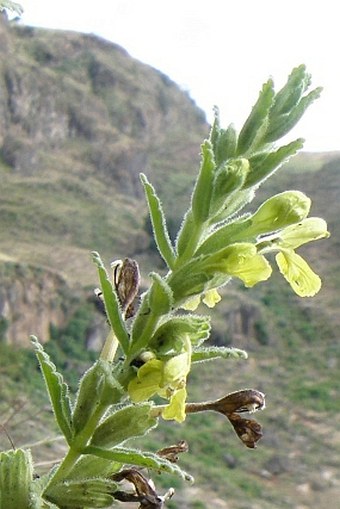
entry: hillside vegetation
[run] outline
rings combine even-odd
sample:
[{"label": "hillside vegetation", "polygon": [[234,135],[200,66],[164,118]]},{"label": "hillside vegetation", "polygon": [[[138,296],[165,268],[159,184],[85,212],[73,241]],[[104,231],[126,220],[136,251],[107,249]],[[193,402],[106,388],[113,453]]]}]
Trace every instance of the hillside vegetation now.
[{"label": "hillside vegetation", "polygon": [[[199,159],[199,147],[209,128],[202,113],[182,90],[161,73],[132,59],[121,47],[88,35],[11,26],[0,16],[0,225],[0,352],[1,420],[17,447],[55,434],[52,417],[45,410],[47,402],[39,387],[39,375],[31,350],[18,348],[14,344],[28,347],[28,334],[39,331],[55,361],[72,385],[94,353],[87,350],[99,344],[106,330],[105,319],[97,314],[89,296],[98,281],[88,253],[97,249],[106,261],[131,255],[140,262],[144,285],[152,265],[162,266],[152,245],[138,173],[146,173],[161,195],[173,233],[186,206]],[[300,189],[313,199],[312,215],[326,218],[332,238],[308,247],[308,259],[324,281],[320,294],[312,299],[297,299],[280,276],[250,290],[241,289],[234,281],[225,290],[225,297],[213,313],[213,342],[248,349],[249,360],[205,366],[203,379],[192,373],[190,400],[216,399],[229,390],[253,386],[267,394],[268,407],[260,418],[266,432],[256,451],[245,450],[235,439],[226,422],[212,415],[192,416],[183,428],[167,423],[146,444],[155,450],[186,438],[191,449],[181,460],[184,467],[195,475],[197,482],[192,488],[172,481],[178,492],[168,507],[195,509],[336,509],[340,488],[340,435],[336,420],[339,409],[339,325],[338,298],[340,285],[339,232],[340,153],[314,154],[301,153],[258,191],[259,198],[286,189]],[[43,473],[45,460],[57,459],[64,444],[58,441],[32,448]],[[10,448],[5,433],[0,434],[1,448]],[[169,480],[159,476],[154,481],[169,486]]]}]

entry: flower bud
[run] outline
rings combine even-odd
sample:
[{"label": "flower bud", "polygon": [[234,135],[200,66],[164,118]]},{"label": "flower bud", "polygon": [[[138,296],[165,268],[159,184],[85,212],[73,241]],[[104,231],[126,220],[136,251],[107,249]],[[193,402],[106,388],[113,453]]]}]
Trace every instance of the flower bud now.
[{"label": "flower bud", "polygon": [[272,232],[285,227],[296,223],[306,218],[309,212],[311,204],[311,200],[304,194],[298,191],[286,191],[270,198],[263,203],[252,217],[251,220],[252,224],[250,228],[257,235]]},{"label": "flower bud", "polygon": [[218,170],[214,179],[210,210],[210,216],[214,217],[220,213],[225,208],[226,200],[236,191],[241,189],[246,179],[249,169],[249,163],[247,159],[242,158],[230,160]]}]

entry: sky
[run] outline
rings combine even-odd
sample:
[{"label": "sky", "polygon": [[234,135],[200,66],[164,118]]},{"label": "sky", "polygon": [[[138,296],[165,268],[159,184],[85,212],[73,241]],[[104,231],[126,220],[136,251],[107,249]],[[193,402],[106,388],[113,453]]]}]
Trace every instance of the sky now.
[{"label": "sky", "polygon": [[96,34],[125,48],[131,56],[163,72],[186,91],[211,121],[214,104],[219,107],[222,127],[232,122],[240,129],[257,97],[262,84],[271,76],[274,80],[276,90],[282,86],[293,67],[304,63],[311,74],[313,86],[323,86],[324,90],[320,99],[310,107],[304,117],[289,135],[290,140],[299,137],[306,138],[305,150],[312,151],[340,150],[340,60],[339,56],[340,42],[338,3],[333,0],[200,0],[100,0],[93,2],[85,0],[18,0],[24,8],[22,22],[29,25],[70,30]]}]

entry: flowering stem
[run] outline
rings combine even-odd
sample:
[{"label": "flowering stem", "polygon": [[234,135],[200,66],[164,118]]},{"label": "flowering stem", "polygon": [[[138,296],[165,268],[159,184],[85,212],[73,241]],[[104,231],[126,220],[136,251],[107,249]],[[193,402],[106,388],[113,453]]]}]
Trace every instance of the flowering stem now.
[{"label": "flowering stem", "polygon": [[108,362],[113,362],[117,349],[118,345],[118,341],[115,335],[111,329],[105,341],[104,345],[100,354],[99,358]]},{"label": "flowering stem", "polygon": [[48,486],[57,484],[58,483],[65,479],[70,472],[77,461],[82,454],[82,451],[85,447],[92,436],[100,420],[106,411],[108,406],[100,404],[84,428],[79,434],[71,445],[69,450],[61,464],[59,466],[54,475],[51,479],[47,486],[46,491],[48,490]]},{"label": "flowering stem", "polygon": [[186,248],[184,250],[182,254],[178,256],[176,262],[175,267],[177,268],[181,266],[186,262],[191,259],[196,251],[204,229],[204,224],[200,223],[202,224],[197,224],[193,226],[190,236],[187,240]]}]

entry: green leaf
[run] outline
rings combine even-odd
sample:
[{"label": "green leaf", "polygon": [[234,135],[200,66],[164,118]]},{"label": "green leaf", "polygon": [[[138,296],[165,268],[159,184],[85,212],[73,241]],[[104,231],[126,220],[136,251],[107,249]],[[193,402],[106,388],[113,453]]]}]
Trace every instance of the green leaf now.
[{"label": "green leaf", "polygon": [[207,140],[201,145],[201,164],[199,174],[193,192],[191,205],[194,220],[198,225],[203,223],[209,218],[210,203],[213,190],[213,185],[215,166],[214,156],[211,143]]},{"label": "green leaf", "polygon": [[25,451],[20,448],[14,451],[4,452],[0,453],[0,509],[31,509],[31,494],[33,478],[33,471],[31,455],[29,451]]},{"label": "green leaf", "polygon": [[238,142],[237,153],[240,156],[257,148],[262,141],[268,126],[268,114],[273,103],[274,95],[273,81],[270,78],[263,86],[258,99],[239,134]]},{"label": "green leaf", "polygon": [[154,238],[158,249],[162,257],[170,269],[173,267],[176,257],[169,235],[166,224],[166,220],[164,214],[161,202],[157,195],[153,186],[148,182],[147,178],[143,173],[140,176],[144,189],[148,205],[150,217],[152,225]]},{"label": "green leaf", "polygon": [[63,481],[63,483],[52,485],[48,487],[44,495],[48,500],[54,503],[59,507],[68,507],[73,508],[77,507],[96,508],[101,508],[111,506],[114,501],[112,495],[117,489],[117,484],[108,479],[93,478],[95,479],[85,479],[77,481]]},{"label": "green leaf", "polygon": [[214,113],[214,120],[212,124],[209,136],[209,139],[212,145],[214,153],[216,154],[217,152],[218,141],[220,136],[221,131],[220,122],[220,117],[219,108],[215,105],[213,109]]},{"label": "green leaf", "polygon": [[61,374],[57,372],[55,365],[51,361],[49,355],[46,353],[36,337],[31,336],[31,340],[42,371],[45,382],[57,422],[68,443],[72,440],[73,434],[73,427],[71,413],[71,405],[69,395],[69,389]]},{"label": "green leaf", "polygon": [[148,303],[150,308],[150,312],[157,316],[160,316],[170,312],[173,306],[173,295],[172,291],[170,287],[165,280],[157,273],[154,272],[149,275],[153,279],[153,283],[150,289],[148,297]]},{"label": "green leaf", "polygon": [[252,223],[249,215],[245,215],[237,220],[237,221],[226,224],[217,229],[209,236],[205,240],[199,248],[196,255],[205,255],[216,252],[240,240],[248,242],[255,241],[255,237],[253,235],[249,236],[247,234],[247,230]]},{"label": "green leaf", "polygon": [[238,137],[237,132],[233,124],[230,124],[227,129],[220,129],[218,137],[214,145],[214,154],[217,167],[226,162],[230,158],[236,157],[237,143]]},{"label": "green leaf", "polygon": [[113,403],[117,403],[121,398],[123,393],[123,389],[115,379],[112,373],[112,367],[110,363],[101,359],[88,369],[81,380],[76,399],[73,415],[74,430],[77,436],[81,432],[96,413],[99,407],[106,407]]},{"label": "green leaf", "polygon": [[192,210],[189,210],[185,215],[182,223],[176,240],[176,244],[177,252],[179,257],[183,255],[188,246],[193,231],[195,227],[195,223],[193,215]]},{"label": "green leaf", "polygon": [[300,65],[292,70],[292,71],[288,78],[287,82],[280,91],[276,94],[273,105],[270,112],[270,119],[274,119],[279,116],[290,112],[299,102],[303,94],[307,89],[311,82],[311,76],[306,71],[305,65]]},{"label": "green leaf", "polygon": [[96,456],[89,455],[85,455],[80,458],[67,476],[67,480],[77,480],[89,478],[99,477],[103,477],[107,478],[111,475],[119,471],[122,465],[121,463],[116,462]]},{"label": "green leaf", "polygon": [[150,403],[146,403],[138,405],[129,405],[117,411],[105,420],[99,425],[94,434],[91,441],[91,445],[102,447],[111,448],[122,443],[131,438],[145,435],[149,431],[157,425],[157,419],[150,416],[150,410],[152,406]]},{"label": "green leaf", "polygon": [[303,115],[310,104],[320,97],[322,89],[323,88],[319,87],[310,92],[307,96],[303,97],[295,107],[288,113],[280,116],[276,119],[271,122],[266,134],[265,139],[267,143],[275,141],[287,134],[297,123]]},{"label": "green leaf", "polygon": [[191,359],[193,363],[196,362],[202,362],[210,360],[214,360],[218,358],[229,359],[247,359],[249,355],[245,351],[237,348],[227,347],[206,347],[202,348],[197,348],[193,351]]},{"label": "green leaf", "polygon": [[173,291],[174,299],[174,306],[177,307],[181,305],[188,297],[199,294],[203,292],[207,283],[212,279],[212,276],[200,270],[200,265],[204,258],[202,255],[199,257],[195,257],[168,276],[168,282]]},{"label": "green leaf", "polygon": [[258,185],[265,180],[276,171],[303,147],[303,139],[298,139],[290,143],[281,147],[277,150],[272,152],[267,152],[255,155],[249,159],[250,169],[244,187],[260,186]]},{"label": "green leaf", "polygon": [[109,322],[125,354],[127,353],[129,346],[129,336],[125,326],[124,320],[121,313],[119,301],[99,254],[96,252],[92,252],[92,258],[98,270],[103,297],[106,311]]},{"label": "green leaf", "polygon": [[82,450],[83,454],[90,454],[120,462],[124,464],[129,464],[152,469],[158,471],[176,475],[187,481],[193,481],[193,477],[184,471],[175,464],[155,454],[148,452],[143,452],[131,449],[121,448],[116,448],[109,450],[98,447],[89,446]]},{"label": "green leaf", "polygon": [[202,316],[191,314],[180,316],[179,316],[179,315],[172,317],[161,325],[157,330],[151,339],[149,345],[150,349],[157,352],[157,358],[165,357],[170,355],[179,354],[183,352],[184,339],[188,334],[192,345],[199,345],[209,338],[211,328],[209,316]]}]

